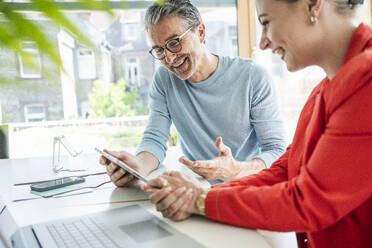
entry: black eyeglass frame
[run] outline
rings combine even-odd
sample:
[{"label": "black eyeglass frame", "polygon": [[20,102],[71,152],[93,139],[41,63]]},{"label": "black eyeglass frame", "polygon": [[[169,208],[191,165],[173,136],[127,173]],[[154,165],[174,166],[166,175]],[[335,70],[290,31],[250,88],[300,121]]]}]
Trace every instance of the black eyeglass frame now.
[{"label": "black eyeglass frame", "polygon": [[[149,52],[155,59],[161,60],[165,58],[166,57],[165,53],[165,49],[172,53],[176,53],[182,50],[182,45],[181,41],[184,36],[191,30],[192,30],[193,27],[189,27],[183,34],[182,33],[179,37],[171,39],[167,41],[166,42],[164,47],[158,46],[152,48]],[[175,50],[171,50],[168,46],[169,43],[173,41],[176,41],[180,44],[179,49]],[[153,53],[154,49],[159,49],[161,48],[162,50],[162,56],[160,57],[156,57]]]}]

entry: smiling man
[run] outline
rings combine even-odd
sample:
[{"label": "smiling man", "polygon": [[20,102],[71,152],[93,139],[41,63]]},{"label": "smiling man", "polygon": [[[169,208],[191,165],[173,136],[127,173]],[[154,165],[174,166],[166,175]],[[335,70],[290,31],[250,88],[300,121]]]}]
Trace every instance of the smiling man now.
[{"label": "smiling man", "polygon": [[[153,5],[147,10],[145,22],[152,46],[150,53],[154,58],[160,60],[163,66],[155,74],[150,95],[150,115],[148,124],[136,156],[123,152],[110,152],[145,176],[158,167],[165,157],[170,126],[173,122],[178,132],[181,147],[184,154],[180,161],[197,173],[214,183],[250,175],[270,166],[285,150],[284,128],[279,114],[277,94],[271,80],[265,71],[251,60],[219,56],[209,52],[205,45],[206,29],[197,8],[187,0],[170,1],[163,5]],[[133,176],[101,157],[101,163],[107,166],[107,171],[116,186],[125,186],[135,181]]]}]

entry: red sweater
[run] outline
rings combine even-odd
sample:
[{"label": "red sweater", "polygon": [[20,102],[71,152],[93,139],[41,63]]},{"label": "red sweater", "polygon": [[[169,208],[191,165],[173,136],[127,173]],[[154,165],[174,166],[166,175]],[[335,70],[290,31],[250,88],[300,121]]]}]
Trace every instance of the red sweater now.
[{"label": "red sweater", "polygon": [[208,217],[215,220],[239,226],[285,232],[289,231],[306,232],[310,247],[327,248],[333,247],[342,248],[372,247],[372,52],[372,28],[362,23],[354,32],[342,66],[332,80],[325,79],[314,89],[302,111],[292,144],[283,156],[276,161],[270,168],[251,176],[217,185],[210,190],[206,199],[206,212]]}]

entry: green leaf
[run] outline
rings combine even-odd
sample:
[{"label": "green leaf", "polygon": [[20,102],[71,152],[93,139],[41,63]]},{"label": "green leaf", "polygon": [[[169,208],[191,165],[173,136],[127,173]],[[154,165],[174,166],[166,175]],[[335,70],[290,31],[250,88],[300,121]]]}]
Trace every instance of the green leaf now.
[{"label": "green leaf", "polygon": [[[113,16],[114,14],[111,9],[111,4],[109,0],[98,1],[92,0],[82,0],[82,3],[89,8],[98,9],[103,10],[101,11],[105,11],[108,13]],[[128,4],[126,3],[121,3],[122,7],[124,7]]]},{"label": "green leaf", "polygon": [[[57,48],[47,37],[45,33],[41,31],[42,29],[40,26],[31,21],[27,19],[21,14],[16,12],[8,5],[0,5],[0,12],[2,12],[7,21],[2,24],[4,25],[8,25],[8,28],[4,28],[3,27],[3,31],[10,34],[8,38],[1,36],[0,42],[8,48],[16,51],[22,54],[21,43],[26,40],[35,41],[39,48],[40,48],[51,58],[53,62],[59,66],[62,64],[58,53]],[[9,28],[13,28],[10,32]]]},{"label": "green leaf", "polygon": [[154,2],[156,3],[155,4],[159,5],[163,5],[168,1],[166,0],[158,0]]},{"label": "green leaf", "polygon": [[58,8],[53,1],[49,0],[31,0],[35,8],[48,17],[55,23],[63,27],[74,35],[80,40],[87,45],[91,47],[93,47],[92,43],[72,24],[69,20]]}]

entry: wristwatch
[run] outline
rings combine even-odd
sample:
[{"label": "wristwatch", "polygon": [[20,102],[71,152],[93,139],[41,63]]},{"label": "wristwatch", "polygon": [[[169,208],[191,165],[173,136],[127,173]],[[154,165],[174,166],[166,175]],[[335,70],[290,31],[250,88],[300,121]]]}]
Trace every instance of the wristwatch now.
[{"label": "wristwatch", "polygon": [[195,206],[196,204],[196,209],[198,210],[198,214],[205,216],[206,215],[205,208],[205,202],[209,189],[204,191],[198,196],[197,200],[196,198]]}]

